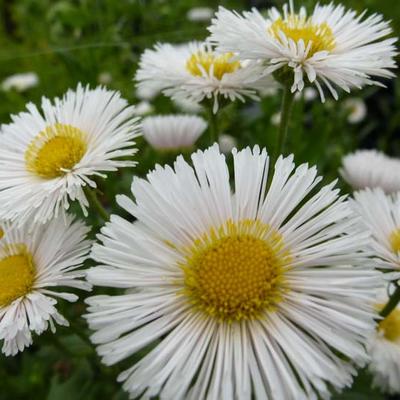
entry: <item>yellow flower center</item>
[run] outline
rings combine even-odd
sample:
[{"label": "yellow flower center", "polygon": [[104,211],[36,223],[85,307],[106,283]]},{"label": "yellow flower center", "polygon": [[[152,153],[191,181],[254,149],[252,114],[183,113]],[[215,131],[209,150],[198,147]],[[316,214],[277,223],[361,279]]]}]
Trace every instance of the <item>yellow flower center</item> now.
[{"label": "yellow flower center", "polygon": [[0,238],[1,240],[4,236],[4,231],[0,226]]},{"label": "yellow flower center", "polygon": [[216,55],[209,51],[199,51],[191,55],[191,57],[187,60],[186,65],[187,70],[194,76],[202,76],[204,72],[208,75],[212,75],[219,80],[221,80],[224,74],[230,73],[234,72],[241,67],[240,62],[238,61],[232,61],[233,53],[227,53],[220,55]]},{"label": "yellow flower center", "polygon": [[381,331],[386,339],[390,341],[397,341],[400,337],[400,310],[395,308],[386,318],[379,322],[379,331]]},{"label": "yellow flower center", "polygon": [[396,253],[400,252],[400,229],[395,229],[391,234],[389,239],[392,250]]},{"label": "yellow flower center", "polygon": [[16,299],[25,295],[31,291],[34,281],[35,273],[35,269],[32,256],[28,251],[24,245],[11,246],[17,250],[14,254],[10,254],[11,245],[9,249],[3,249],[3,258],[0,259],[0,307],[6,306],[12,303]]},{"label": "yellow flower center", "polygon": [[48,127],[42,131],[32,140],[27,149],[25,154],[26,168],[38,176],[46,179],[50,179],[62,176],[73,169],[76,164],[82,159],[87,149],[87,144],[85,140],[85,134],[79,129],[69,125],[59,123]]},{"label": "yellow flower center", "polygon": [[256,318],[265,310],[272,309],[281,301],[283,291],[287,288],[284,281],[284,273],[289,267],[292,258],[284,245],[282,236],[267,225],[259,221],[245,220],[236,223],[229,221],[218,229],[211,229],[209,233],[204,235],[195,241],[189,248],[184,251],[185,261],[180,264],[184,272],[184,293],[195,308],[199,309],[217,319],[230,322]]},{"label": "yellow flower center", "polygon": [[280,32],[284,33],[287,39],[291,39],[296,43],[302,39],[306,48],[310,44],[310,48],[308,54],[309,58],[319,51],[332,51],[335,47],[335,38],[331,28],[326,22],[319,24],[313,23],[312,18],[301,17],[295,14],[292,14],[286,19],[279,18],[273,22],[269,29],[270,33],[280,42],[283,43]]}]

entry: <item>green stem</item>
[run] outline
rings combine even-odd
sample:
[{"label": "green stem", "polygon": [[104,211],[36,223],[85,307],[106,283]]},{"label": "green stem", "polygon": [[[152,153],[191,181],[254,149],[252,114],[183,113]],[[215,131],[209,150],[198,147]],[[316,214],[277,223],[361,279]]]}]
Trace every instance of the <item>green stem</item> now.
[{"label": "green stem", "polygon": [[380,312],[379,315],[384,318],[388,316],[396,307],[400,301],[400,286],[396,285],[396,289],[389,299],[389,300],[385,306]]},{"label": "green stem", "polygon": [[218,126],[218,115],[213,113],[212,105],[210,105],[208,109],[209,109],[209,129],[210,145],[211,145],[216,142],[218,142],[219,133]]},{"label": "green stem", "polygon": [[282,99],[280,115],[280,122],[278,134],[278,138],[273,157],[271,165],[273,166],[279,155],[284,153],[284,148],[287,135],[289,122],[291,114],[293,103],[294,98],[294,94],[291,92],[290,85],[285,85]]},{"label": "green stem", "polygon": [[84,186],[83,189],[87,198],[89,202],[90,207],[91,207],[96,210],[96,211],[104,221],[109,221],[109,215],[98,199],[97,196],[95,189],[92,189],[88,186]]}]

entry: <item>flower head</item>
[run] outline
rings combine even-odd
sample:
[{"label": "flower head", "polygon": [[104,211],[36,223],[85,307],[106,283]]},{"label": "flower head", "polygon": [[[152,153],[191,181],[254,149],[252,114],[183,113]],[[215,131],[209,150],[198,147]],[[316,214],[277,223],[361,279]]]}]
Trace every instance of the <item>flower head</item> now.
[{"label": "flower head", "polygon": [[338,96],[335,85],[348,92],[352,89],[372,84],[383,85],[373,79],[377,77],[389,78],[395,75],[389,70],[396,67],[394,57],[397,53],[394,45],[396,38],[384,38],[393,32],[388,23],[383,20],[382,16],[375,14],[365,19],[356,15],[355,11],[347,10],[341,5],[316,5],[311,15],[307,15],[306,10],[302,7],[299,12],[295,11],[291,2],[289,9],[285,4],[282,14],[275,8],[270,9],[266,18],[255,9],[242,15],[220,7],[209,29],[211,33],[210,41],[217,46],[219,52],[232,52],[238,55],[240,59],[261,60],[265,62],[265,73],[275,73],[291,85],[292,92],[302,91],[306,84],[314,84],[318,89],[323,102],[325,98],[322,88],[322,84],[327,87],[336,100]]},{"label": "flower head", "polygon": [[143,120],[142,127],[144,137],[154,148],[162,150],[174,150],[190,148],[203,133],[207,127],[206,121],[202,117],[187,115],[166,115],[162,116],[147,117]]},{"label": "flower head", "polygon": [[0,223],[0,250],[0,340],[4,340],[2,351],[7,355],[13,355],[32,344],[32,332],[40,334],[49,328],[54,332],[56,324],[68,326],[68,321],[56,310],[57,298],[73,302],[79,298],[74,294],[52,289],[57,286],[89,290],[92,286],[81,279],[85,276],[85,272],[77,270],[82,264],[88,255],[91,244],[85,237],[89,229],[80,222],[74,222],[70,215],[63,218],[59,217],[46,224],[33,224],[29,221],[22,225],[10,223]]},{"label": "flower head", "polygon": [[132,186],[133,201],[126,196],[118,196],[118,204],[137,219],[133,223],[116,216],[103,229],[99,238],[103,243],[94,245],[91,256],[99,265],[88,271],[88,278],[93,284],[130,289],[124,295],[89,297],[88,324],[96,331],[92,337],[105,364],[113,364],[152,344],[152,350],[119,377],[132,396],[152,397],[161,392],[161,398],[305,399],[328,395],[330,385],[337,389],[350,384],[354,368],[347,360],[357,363],[365,361],[364,342],[374,328],[371,303],[377,274],[368,267],[360,246],[369,236],[360,230],[351,210],[332,184],[316,190],[319,180],[316,170],[304,164],[295,169],[293,157],[279,158],[274,168],[271,186],[267,188],[269,160],[265,150],[247,148],[241,151],[233,150],[234,167],[232,192],[228,167],[216,144],[205,151],[198,151],[192,155],[193,168],[181,156],[175,161],[174,168],[157,166],[145,179],[134,178]]},{"label": "flower head", "polygon": [[82,188],[87,185],[95,188],[94,176],[105,176],[102,171],[113,171],[120,167],[134,166],[135,162],[119,158],[131,156],[136,152],[133,139],[138,135],[138,126],[137,119],[133,118],[134,107],[129,107],[126,101],[120,98],[119,94],[100,87],[92,90],[79,85],[75,91],[69,90],[62,99],[56,98],[53,103],[43,97],[41,111],[32,104],[28,104],[27,111],[12,117],[12,123],[2,126],[2,145],[0,149],[0,219],[17,219],[22,221],[34,215],[34,221],[44,222],[68,208],[71,200],[77,200],[85,212],[88,203]]},{"label": "flower head", "polygon": [[15,74],[8,77],[1,83],[2,90],[7,91],[14,89],[19,92],[23,92],[33,87],[37,86],[39,82],[39,78],[37,74],[33,72],[26,72],[28,73]]},{"label": "flower head", "polygon": [[395,192],[400,190],[400,160],[386,156],[384,153],[373,150],[359,150],[342,158],[342,167],[339,172],[345,180],[356,190],[368,188],[373,188],[378,187],[389,193]]},{"label": "flower head", "polygon": [[154,49],[147,49],[142,56],[136,76],[139,89],[157,90],[174,99],[187,99],[198,103],[206,99],[212,100],[214,112],[218,111],[219,103],[224,99],[232,101],[236,99],[243,101],[246,96],[258,100],[257,91],[273,85],[270,78],[261,76],[263,67],[257,62],[243,62],[236,60],[233,53],[216,54],[211,46],[204,43],[192,42],[184,45],[157,44]]}]

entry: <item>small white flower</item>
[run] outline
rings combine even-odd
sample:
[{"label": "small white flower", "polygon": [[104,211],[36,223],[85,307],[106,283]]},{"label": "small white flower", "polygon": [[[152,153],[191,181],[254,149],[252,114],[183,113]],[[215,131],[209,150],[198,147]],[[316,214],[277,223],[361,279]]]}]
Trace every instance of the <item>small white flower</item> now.
[{"label": "small white flower", "polygon": [[386,273],[385,276],[390,279],[394,279],[400,276],[400,193],[393,195],[387,195],[379,188],[372,190],[368,189],[353,193],[355,198],[351,202],[353,209],[360,217],[360,226],[371,234],[371,239],[370,243],[372,251],[376,264],[381,268],[395,271],[391,274]]},{"label": "small white flower", "polygon": [[80,222],[73,222],[73,217],[67,216],[63,218],[55,219],[46,224],[34,224],[30,221],[20,226],[8,223],[0,223],[0,338],[3,342],[2,352],[7,356],[14,355],[32,344],[32,332],[39,335],[49,328],[55,333],[55,324],[69,326],[68,321],[56,310],[57,298],[73,302],[79,298],[75,294],[53,289],[59,286],[89,290],[92,286],[80,278],[85,277],[85,272],[77,269],[82,266],[89,252],[91,242],[85,239],[89,229]]},{"label": "small white flower", "polygon": [[343,107],[348,113],[347,121],[352,124],[356,124],[364,120],[367,114],[367,108],[365,102],[360,98],[348,98],[350,99],[346,99],[343,103]]},{"label": "small white flower", "polygon": [[362,189],[379,187],[388,193],[394,192],[400,190],[400,160],[386,156],[384,153],[373,150],[359,150],[343,157],[342,162],[342,167],[340,173],[347,183],[357,190]]},{"label": "small white flower", "polygon": [[277,112],[272,115],[270,120],[272,125],[277,126],[279,126],[281,121],[281,113],[279,112]]},{"label": "small white flower", "polygon": [[138,82],[138,88],[162,92],[173,99],[187,99],[198,104],[206,98],[213,102],[213,112],[217,112],[221,101],[233,101],[237,99],[244,101],[246,96],[258,101],[257,92],[263,88],[273,86],[271,78],[262,76],[263,67],[257,62],[242,62],[235,60],[232,53],[216,54],[208,44],[195,42],[182,45],[157,44],[154,49],[147,49],[141,57],[138,70],[135,78]]},{"label": "small white flower", "polygon": [[[174,168],[158,166],[143,179],[135,177],[131,187],[134,201],[124,195],[117,198],[118,204],[134,217],[135,223],[113,215],[99,236],[102,244],[94,244],[91,257],[99,264],[88,271],[88,280],[97,285],[130,289],[126,294],[94,296],[88,299],[89,308],[86,317],[94,333],[92,338],[104,363],[111,365],[127,358],[144,348],[150,349],[138,362],[118,377],[132,397],[175,399],[254,399],[303,400],[329,397],[329,391],[349,386],[356,371],[355,366],[368,360],[364,344],[375,328],[372,302],[378,275],[370,266],[362,250],[369,236],[359,229],[358,220],[332,183],[316,191],[319,180],[316,169],[303,164],[296,169],[292,157],[281,158],[270,168],[267,152],[256,147],[232,152],[234,164],[232,176],[218,145],[203,151],[192,154],[190,165],[181,155],[174,164]],[[271,187],[267,188],[268,174],[272,174]]]},{"label": "small white flower", "polygon": [[164,150],[174,150],[190,148],[203,133],[207,127],[206,121],[202,118],[197,116],[183,115],[167,115],[161,116],[148,117],[143,120],[142,125],[143,136],[155,149]]},{"label": "small white flower", "polygon": [[140,86],[136,88],[136,90],[135,94],[138,99],[146,101],[149,101],[155,98],[160,92],[157,88],[153,88],[148,86]]},{"label": "small white flower", "polygon": [[187,18],[189,21],[196,22],[200,22],[212,20],[211,19],[214,14],[214,10],[212,8],[206,7],[196,7],[191,9],[190,9],[187,14]]},{"label": "small white flower", "polygon": [[394,45],[396,38],[385,38],[393,32],[381,15],[375,14],[363,19],[363,14],[359,16],[352,10],[347,10],[341,5],[336,6],[332,3],[325,5],[317,4],[309,17],[303,6],[297,14],[291,4],[289,8],[285,5],[281,14],[276,8],[270,9],[266,18],[255,9],[241,14],[220,7],[209,29],[211,33],[210,42],[217,45],[217,51],[237,53],[240,59],[261,60],[265,62],[265,73],[280,72],[291,85],[292,92],[302,91],[306,83],[314,84],[320,93],[321,101],[325,100],[322,86],[327,87],[334,98],[339,98],[335,86],[349,92],[351,88],[360,88],[365,85],[383,85],[374,78],[389,78],[395,75],[389,70],[396,67],[394,58],[397,53]]},{"label": "small white flower", "polygon": [[233,137],[231,135],[225,134],[221,134],[219,137],[218,144],[219,142],[219,147],[222,153],[225,154],[231,153],[233,149],[237,146],[237,140]]},{"label": "small white flower", "polygon": [[194,114],[199,113],[203,111],[203,107],[197,102],[194,102],[194,101],[187,98],[174,98],[173,101],[177,108],[186,113],[189,113]]},{"label": "small white flower", "polygon": [[[389,315],[380,322],[377,330],[368,342],[368,352],[371,358],[368,368],[373,376],[373,386],[377,387],[384,392],[392,394],[400,394],[400,306],[397,306]],[[382,309],[389,299],[384,287],[379,294],[377,306]]]},{"label": "small white flower", "polygon": [[147,101],[141,101],[141,102],[137,104],[134,110],[134,115],[139,116],[141,116],[152,113],[154,111],[154,107]]},{"label": "small white flower", "polygon": [[85,213],[88,205],[83,189],[85,186],[96,187],[95,177],[106,177],[102,172],[113,171],[120,167],[134,166],[135,162],[128,160],[120,160],[121,157],[131,157],[136,151],[133,140],[138,134],[138,124],[134,114],[134,107],[129,107],[127,102],[121,98],[118,92],[109,91],[101,87],[91,90],[78,85],[76,91],[69,90],[62,99],[56,98],[53,103],[46,98],[42,99],[41,112],[35,105],[28,103],[26,111],[12,117],[12,123],[2,126],[0,153],[0,219],[9,220],[15,219],[24,220],[34,215],[34,221],[46,221],[68,209],[70,201],[77,200]]},{"label": "small white flower", "polygon": [[101,72],[98,76],[98,82],[103,85],[107,85],[111,83],[112,81],[112,76],[110,72],[104,71],[105,72]]},{"label": "small white flower", "polygon": [[39,78],[37,74],[32,72],[17,74],[10,76],[3,81],[1,85],[2,90],[9,91],[13,89],[19,92],[22,92],[27,90],[38,85],[39,81]]}]

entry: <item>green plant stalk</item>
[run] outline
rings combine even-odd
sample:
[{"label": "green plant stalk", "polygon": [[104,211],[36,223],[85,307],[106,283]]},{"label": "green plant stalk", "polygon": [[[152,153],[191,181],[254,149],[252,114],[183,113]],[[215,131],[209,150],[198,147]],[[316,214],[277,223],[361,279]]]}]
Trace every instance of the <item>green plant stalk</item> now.
[{"label": "green plant stalk", "polygon": [[94,209],[105,222],[109,221],[110,218],[108,213],[102,205],[98,199],[97,196],[95,189],[92,189],[88,186],[84,186],[83,189],[86,196],[88,200],[90,207]]},{"label": "green plant stalk", "polygon": [[389,299],[389,300],[385,306],[380,312],[379,315],[384,318],[386,318],[396,307],[400,301],[400,286],[396,285],[396,289]]},{"label": "green plant stalk", "polygon": [[277,143],[274,151],[271,166],[273,166],[280,154],[284,153],[285,144],[288,131],[288,128],[292,110],[293,107],[294,95],[291,91],[290,84],[286,84],[284,87],[281,106],[280,117],[280,122],[279,126]]},{"label": "green plant stalk", "polygon": [[208,118],[209,122],[209,131],[210,145],[215,144],[213,143],[218,142],[219,134],[218,119],[218,115],[213,113],[213,109],[211,103],[208,108],[209,112]]}]

